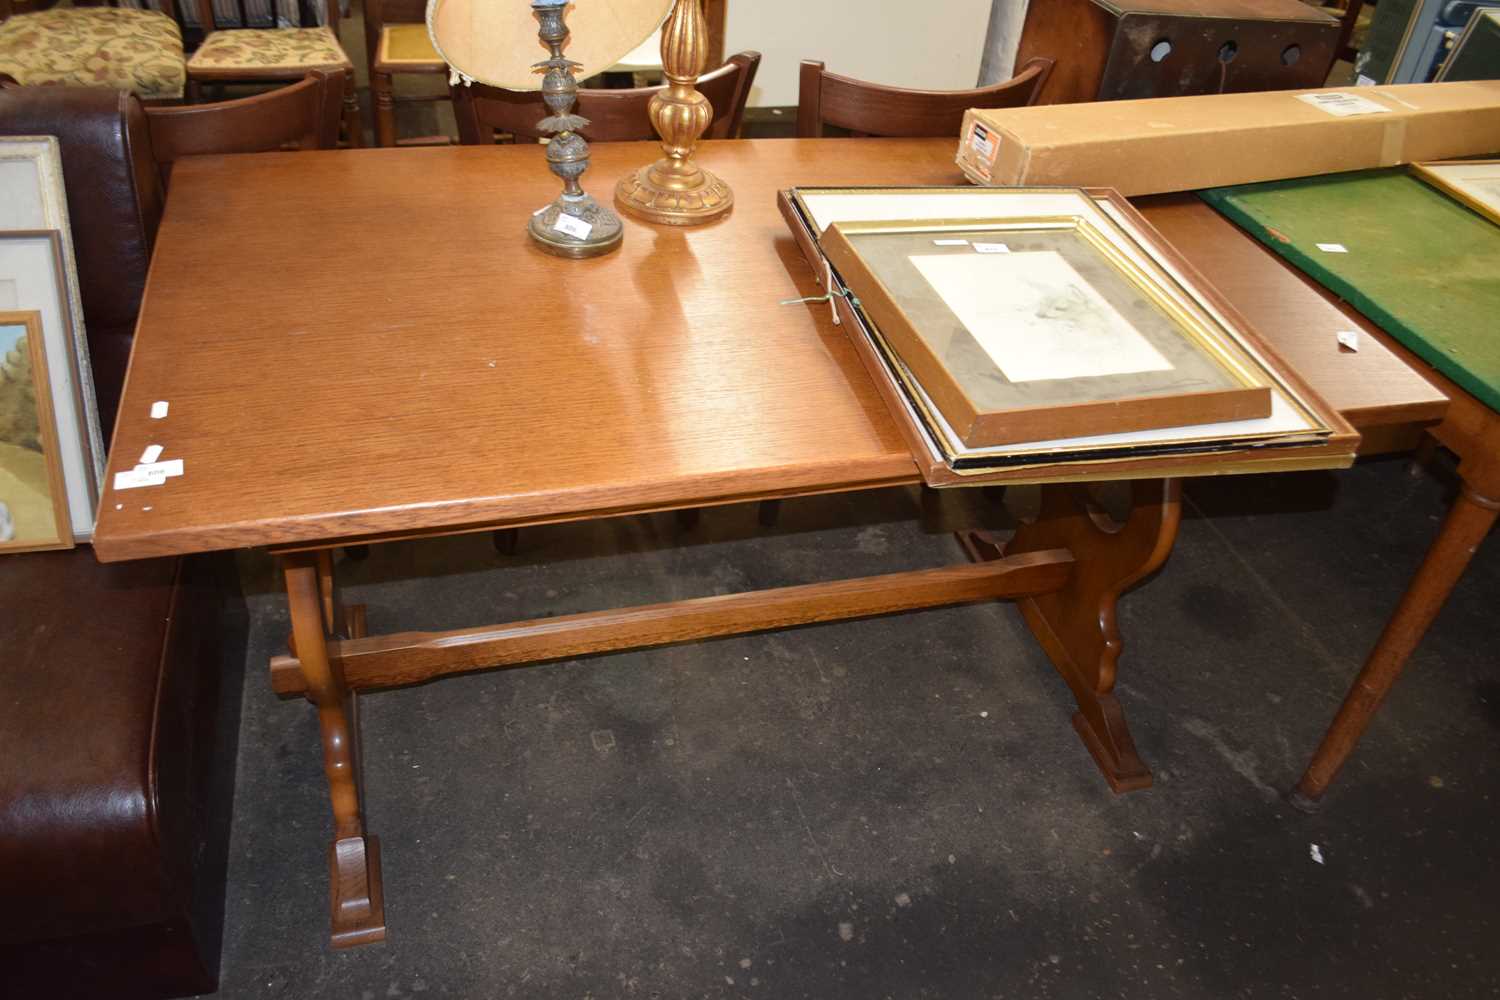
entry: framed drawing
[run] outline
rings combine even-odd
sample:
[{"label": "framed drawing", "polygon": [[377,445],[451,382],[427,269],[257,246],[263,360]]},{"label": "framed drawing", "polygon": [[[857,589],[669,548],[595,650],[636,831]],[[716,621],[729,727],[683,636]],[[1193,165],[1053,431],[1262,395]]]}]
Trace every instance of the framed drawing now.
[{"label": "framed drawing", "polygon": [[1228,333],[1202,312],[1189,309],[1171,294],[1166,278],[1127,254],[1130,239],[1105,217],[1055,213],[1057,191],[1033,200],[1016,199],[1007,218],[977,220],[839,221],[825,231],[820,244],[829,261],[964,446],[978,448],[1114,433],[1260,419],[1271,415],[1270,382]]},{"label": "framed drawing", "polygon": [[0,554],[44,549],[71,548],[74,543],[48,378],[40,312],[0,312]]},{"label": "framed drawing", "polygon": [[1460,161],[1436,161],[1412,164],[1411,168],[1414,175],[1497,224],[1500,224],[1500,159]]},{"label": "framed drawing", "polygon": [[72,539],[83,540],[91,537],[99,493],[100,472],[93,442],[98,426],[91,426],[76,372],[80,364],[87,364],[76,355],[74,305],[69,296],[60,232],[50,231],[0,232],[0,310],[36,312],[39,316],[40,334],[58,440],[56,449],[63,469]]},{"label": "framed drawing", "polygon": [[[102,437],[94,389],[58,142],[51,136],[30,137],[0,137],[0,232],[57,232],[63,296],[67,307],[67,334],[71,342],[65,374],[74,391],[69,395],[54,393],[54,404],[61,409],[73,401],[81,408],[83,428],[86,438],[90,482],[102,480],[106,447]],[[10,300],[4,287],[0,287],[0,309],[28,308]],[[54,360],[53,382],[60,378]]]},{"label": "framed drawing", "polygon": [[[831,293],[833,312],[907,442],[926,484],[937,487],[1205,475],[1346,467],[1352,463],[1359,435],[1262,341],[1254,329],[1163,240],[1125,199],[1107,189],[961,187],[803,187],[778,192],[778,205],[798,247],[814,269],[814,279]],[[1265,382],[1270,392],[1270,412],[1263,417],[1129,431],[1115,426],[1104,432],[989,446],[967,445],[887,338],[868,305],[831,263],[824,244],[840,224],[921,225],[937,221],[987,237],[981,243],[1005,242],[986,227],[1015,215],[1021,201],[1046,215],[1083,219],[1098,231],[1117,229],[1122,260],[1149,274],[1168,314],[1183,313],[1222,336],[1222,347],[1245,362],[1255,382]],[[976,254],[1005,254],[1011,247],[975,249],[971,238],[944,234],[944,245]]]}]

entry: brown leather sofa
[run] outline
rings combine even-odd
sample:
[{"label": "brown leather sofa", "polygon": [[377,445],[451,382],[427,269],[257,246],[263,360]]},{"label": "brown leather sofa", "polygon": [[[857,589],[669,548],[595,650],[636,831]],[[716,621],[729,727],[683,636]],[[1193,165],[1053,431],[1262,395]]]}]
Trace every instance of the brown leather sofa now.
[{"label": "brown leather sofa", "polygon": [[[232,565],[208,558],[167,559],[102,566],[86,545],[75,550],[0,557],[0,997],[169,997],[216,989],[244,639],[244,616]],[[41,87],[0,90],[0,135],[58,135],[99,409],[110,435],[163,198],[140,104],[110,90]]]}]

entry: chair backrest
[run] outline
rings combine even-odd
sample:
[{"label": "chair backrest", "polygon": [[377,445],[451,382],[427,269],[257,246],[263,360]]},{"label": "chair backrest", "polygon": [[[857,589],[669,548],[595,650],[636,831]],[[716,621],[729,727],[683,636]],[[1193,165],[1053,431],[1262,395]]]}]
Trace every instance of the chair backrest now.
[{"label": "chair backrest", "polygon": [[[476,84],[469,86],[456,84],[451,88],[461,143],[469,145],[493,142],[495,131],[508,133],[518,140],[535,140],[541,136],[535,125],[548,114],[539,92],[510,91]],[[579,89],[575,113],[589,119],[591,124],[581,132],[590,142],[652,140],[658,137],[649,119],[648,108],[651,98],[666,87],[652,87],[616,90]],[[700,77],[696,86],[712,105],[714,118],[703,138],[710,139],[734,138],[738,134],[748,96],[761,60],[760,52],[748,51],[733,55],[722,67]]]},{"label": "chair backrest", "polygon": [[250,97],[210,104],[146,108],[153,154],[166,184],[172,163],[183,156],[273,151],[293,147],[300,149],[331,149],[337,146],[345,80],[343,74],[314,69],[298,83]]},{"label": "chair backrest", "polygon": [[290,21],[290,26],[307,27],[326,25],[337,31],[340,14],[339,0],[183,0],[184,11],[191,10],[199,28],[206,31],[216,28],[276,28]]},{"label": "chair backrest", "polygon": [[898,137],[957,137],[965,110],[972,108],[999,108],[1027,106],[1034,103],[1053,67],[1053,59],[1035,58],[1028,61],[1012,79],[988,87],[953,91],[920,91],[883,86],[827,72],[823,62],[807,60],[801,63],[797,133],[798,137],[822,137],[825,125],[832,125],[858,135]]}]

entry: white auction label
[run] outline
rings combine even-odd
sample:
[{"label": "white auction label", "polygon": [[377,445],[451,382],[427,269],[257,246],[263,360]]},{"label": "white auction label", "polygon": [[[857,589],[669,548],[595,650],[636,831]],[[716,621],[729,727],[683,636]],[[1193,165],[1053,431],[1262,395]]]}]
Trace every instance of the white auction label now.
[{"label": "white auction label", "polygon": [[1316,245],[1319,250],[1328,253],[1347,253],[1348,251],[1344,245],[1339,243],[1317,243]]},{"label": "white auction label", "polygon": [[114,480],[114,489],[119,490],[161,485],[169,478],[183,475],[184,463],[182,459],[137,464],[133,469],[116,473]]},{"label": "white auction label", "polygon": [[1010,249],[1006,244],[1000,243],[986,243],[976,242],[971,245],[975,251],[979,253],[995,254],[996,253],[1009,253]]},{"label": "white auction label", "polygon": [[969,246],[969,241],[965,239],[935,239],[932,241],[935,246]]},{"label": "white auction label", "polygon": [[553,227],[555,230],[578,239],[586,239],[591,233],[593,225],[571,215],[564,213],[559,215]]},{"label": "white auction label", "polygon": [[163,447],[158,444],[151,444],[143,452],[139,460],[139,464],[147,464],[156,462],[160,457],[163,451]]},{"label": "white auction label", "polygon": [[155,401],[150,408],[150,417],[153,419],[163,419],[168,415],[169,407],[169,401]]},{"label": "white auction label", "polygon": [[1333,116],[1344,117],[1361,115],[1391,113],[1390,109],[1367,98],[1355,94],[1342,92],[1299,94],[1297,98],[1316,107]]}]

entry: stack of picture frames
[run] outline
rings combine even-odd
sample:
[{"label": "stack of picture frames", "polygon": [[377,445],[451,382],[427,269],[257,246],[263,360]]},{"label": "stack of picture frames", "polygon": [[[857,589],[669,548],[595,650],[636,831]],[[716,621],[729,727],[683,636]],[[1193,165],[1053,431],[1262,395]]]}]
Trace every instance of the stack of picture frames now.
[{"label": "stack of picture frames", "polygon": [[57,140],[51,137],[0,137],[0,553],[71,547],[92,537],[105,454],[91,376]]},{"label": "stack of picture frames", "polygon": [[797,188],[779,193],[781,212],[831,300],[832,307],[902,431],[929,486],[1107,480],[1340,467],[1352,464],[1358,433],[1308,387],[1122,197],[1107,189],[957,187],[953,188]]}]

